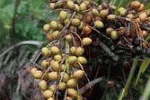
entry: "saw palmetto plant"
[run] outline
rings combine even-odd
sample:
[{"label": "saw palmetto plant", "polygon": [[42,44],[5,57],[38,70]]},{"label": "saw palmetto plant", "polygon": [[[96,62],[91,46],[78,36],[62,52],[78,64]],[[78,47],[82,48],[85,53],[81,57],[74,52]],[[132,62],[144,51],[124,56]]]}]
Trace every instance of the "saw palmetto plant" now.
[{"label": "saw palmetto plant", "polygon": [[[149,65],[150,61],[150,46],[149,42],[150,24],[150,13],[149,6],[150,2],[146,1],[116,0],[71,0],[41,0],[37,1],[31,0],[18,0],[11,2],[12,1],[6,2],[15,5],[13,17],[8,12],[9,18],[1,17],[3,25],[5,29],[7,40],[12,36],[16,44],[9,47],[6,47],[0,50],[0,75],[1,79],[0,84],[0,99],[9,100],[92,100],[90,99],[99,100],[146,100],[150,99],[150,69]],[[0,13],[7,12],[4,5]],[[5,45],[4,39],[0,48]],[[7,3],[3,0],[2,5]],[[11,45],[10,41],[7,45]],[[19,40],[24,39],[24,42]],[[18,36],[18,39],[14,36]],[[9,19],[9,24],[7,20]]]}]

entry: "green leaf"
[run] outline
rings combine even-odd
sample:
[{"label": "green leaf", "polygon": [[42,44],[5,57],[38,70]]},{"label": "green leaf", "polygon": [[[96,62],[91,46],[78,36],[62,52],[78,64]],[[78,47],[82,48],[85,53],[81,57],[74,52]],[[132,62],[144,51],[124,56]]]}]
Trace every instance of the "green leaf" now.
[{"label": "green leaf", "polygon": [[143,73],[144,73],[148,66],[149,66],[150,62],[149,58],[147,57],[145,57],[140,67],[140,72]]},{"label": "green leaf", "polygon": [[17,13],[20,14],[22,15],[20,16],[25,16],[29,14],[29,5],[27,1],[22,1],[18,7],[18,9]]},{"label": "green leaf", "polygon": [[134,86],[134,89],[138,83],[141,73],[144,73],[145,71],[149,65],[150,61],[148,57],[145,57],[140,67],[140,69],[137,76]]}]

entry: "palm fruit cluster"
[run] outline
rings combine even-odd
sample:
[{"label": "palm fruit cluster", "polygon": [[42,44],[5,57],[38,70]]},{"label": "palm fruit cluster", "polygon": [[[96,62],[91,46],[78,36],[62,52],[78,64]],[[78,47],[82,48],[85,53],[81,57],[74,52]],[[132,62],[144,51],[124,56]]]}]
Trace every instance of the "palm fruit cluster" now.
[{"label": "palm fruit cluster", "polygon": [[148,29],[141,26],[150,23],[150,11],[145,10],[145,5],[137,1],[133,1],[129,4],[127,8],[122,7],[116,8],[116,7],[105,2],[100,5],[96,4],[94,1],[90,0],[52,0],[50,3],[50,8],[55,11],[56,10],[60,10],[59,14],[59,18],[48,23],[43,26],[43,30],[45,31],[47,37],[47,41],[50,43],[45,47],[42,48],[42,53],[45,59],[41,63],[41,69],[33,68],[31,69],[31,73],[35,78],[40,80],[39,82],[39,86],[41,89],[44,97],[48,100],[55,100],[57,96],[57,91],[63,91],[65,94],[64,98],[67,100],[82,100],[82,97],[78,88],[79,79],[82,79],[86,74],[84,70],[84,65],[87,64],[87,60],[84,56],[85,49],[88,45],[92,45],[94,40],[92,37],[93,35],[100,34],[105,37],[108,37],[105,39],[110,39],[113,41],[117,41],[116,44],[124,46],[129,46],[134,43],[134,39],[138,38],[142,41],[139,45],[148,49],[149,45],[144,39],[148,36]]}]

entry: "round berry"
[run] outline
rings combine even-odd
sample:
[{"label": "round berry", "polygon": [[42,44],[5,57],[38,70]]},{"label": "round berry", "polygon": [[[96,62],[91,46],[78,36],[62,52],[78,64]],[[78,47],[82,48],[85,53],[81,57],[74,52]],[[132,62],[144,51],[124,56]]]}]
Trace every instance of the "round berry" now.
[{"label": "round berry", "polygon": [[92,39],[88,37],[85,38],[84,37],[82,41],[83,45],[90,45],[92,43]]},{"label": "round berry", "polygon": [[49,98],[53,96],[53,91],[49,90],[47,90],[43,91],[43,93],[44,97]]},{"label": "round berry", "polygon": [[67,82],[67,87],[73,88],[77,87],[77,80],[75,79],[69,79]]},{"label": "round berry", "polygon": [[59,48],[55,46],[52,46],[50,50],[51,50],[52,54],[55,54],[53,55],[58,54],[60,53],[60,52]]},{"label": "round berry", "polygon": [[82,64],[86,64],[87,63],[87,59],[84,57],[78,57],[77,61],[81,63]]},{"label": "round berry", "polygon": [[39,85],[40,89],[45,90],[47,89],[47,82],[45,80],[41,80],[39,83]]},{"label": "round berry", "polygon": [[80,56],[83,55],[84,51],[84,48],[80,47],[77,47],[76,50],[76,56]]},{"label": "round berry", "polygon": [[97,28],[103,28],[104,26],[103,22],[101,21],[95,21],[94,24]]},{"label": "round berry", "polygon": [[49,80],[57,80],[59,77],[57,72],[51,72],[47,74],[49,75],[48,76]]}]

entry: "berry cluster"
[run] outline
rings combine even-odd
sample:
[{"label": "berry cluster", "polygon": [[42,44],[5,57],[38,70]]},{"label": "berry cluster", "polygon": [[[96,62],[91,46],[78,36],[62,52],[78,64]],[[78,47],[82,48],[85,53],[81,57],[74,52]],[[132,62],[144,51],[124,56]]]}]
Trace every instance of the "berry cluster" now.
[{"label": "berry cluster", "polygon": [[[123,44],[125,42],[130,42],[129,44],[133,42],[135,38],[140,38],[145,48],[149,48],[149,44],[144,40],[142,40],[148,36],[148,30],[141,27],[142,23],[148,23],[150,20],[149,15],[150,17],[149,11],[145,11],[144,5],[137,1],[131,2],[127,8],[122,7],[118,8],[112,5],[110,5],[104,2],[101,6],[97,4],[91,0],[87,0],[83,1],[79,0],[52,0],[49,7],[53,10],[61,10],[59,14],[59,18],[55,21],[51,21],[51,22],[44,25],[43,29],[47,35],[47,39],[50,43],[45,47],[42,48],[42,53],[45,58],[41,63],[42,70],[35,68],[31,68],[31,73],[35,78],[40,79],[39,86],[41,89],[44,97],[48,100],[55,100],[57,91],[61,91],[65,92],[64,98],[68,100],[76,99],[79,100],[83,100],[79,90],[78,85],[79,79],[83,78],[84,76],[88,79],[83,67],[87,63],[87,59],[83,55],[85,51],[85,47],[93,44],[92,35],[97,34],[102,32],[100,31],[104,31],[108,34],[102,34],[102,35],[111,39],[119,44]],[[116,25],[119,21],[120,25]],[[131,29],[127,28],[130,26]]]}]

